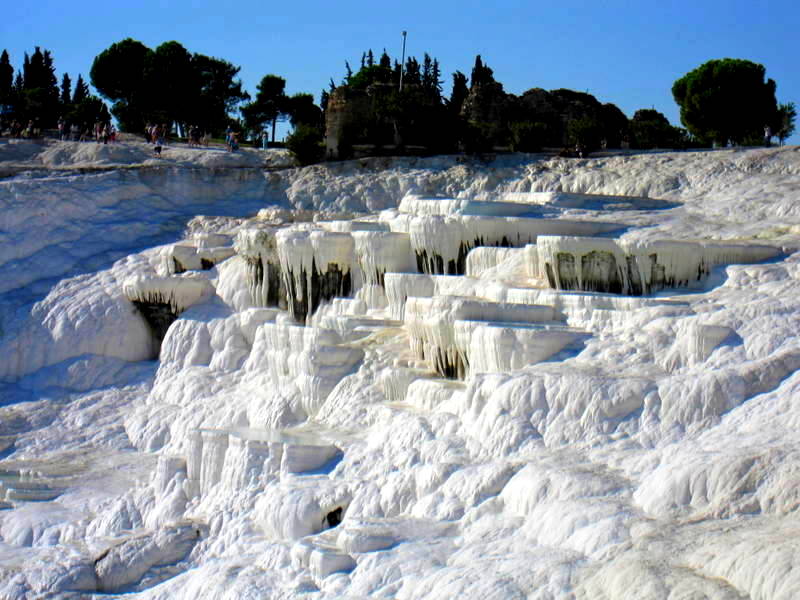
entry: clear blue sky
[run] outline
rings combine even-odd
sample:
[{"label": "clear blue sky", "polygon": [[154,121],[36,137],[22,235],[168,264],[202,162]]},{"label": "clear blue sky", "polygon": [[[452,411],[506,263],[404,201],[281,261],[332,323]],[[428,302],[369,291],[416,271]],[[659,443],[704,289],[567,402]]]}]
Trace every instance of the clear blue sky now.
[{"label": "clear blue sky", "polygon": [[[23,53],[38,45],[52,51],[59,77],[66,70],[74,80],[79,72],[87,78],[93,57],[113,43],[130,36],[153,48],[164,41],[177,40],[189,50],[223,58],[241,67],[242,82],[252,94],[262,75],[273,72],[287,79],[287,93],[312,92],[317,99],[331,76],[338,82],[343,78],[345,59],[357,70],[362,52],[370,48],[378,55],[384,47],[393,57],[401,55],[401,30],[408,30],[407,53],[421,59],[424,51],[438,59],[446,78],[444,90],[449,96],[452,72],[459,70],[469,75],[476,53],[482,57],[508,92],[519,94],[532,87],[573,89],[593,93],[601,102],[613,102],[630,117],[637,109],[654,107],[679,126],[679,113],[669,91],[674,80],[707,60],[727,57],[748,59],[765,65],[768,76],[776,80],[778,102],[795,101],[800,107],[800,7],[798,0],[751,1],[733,0],[656,0],[454,1],[355,2],[346,0],[273,2],[242,0],[235,3],[201,0],[192,2],[92,0],[7,0],[0,23],[0,47],[8,50],[15,68],[21,67]],[[800,143],[797,134],[789,142]]]}]

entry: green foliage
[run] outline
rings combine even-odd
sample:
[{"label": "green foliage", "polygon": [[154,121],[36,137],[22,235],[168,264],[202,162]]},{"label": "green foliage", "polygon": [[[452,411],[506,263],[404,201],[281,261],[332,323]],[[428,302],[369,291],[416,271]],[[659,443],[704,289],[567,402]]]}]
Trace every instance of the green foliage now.
[{"label": "green foliage", "polygon": [[682,146],[681,133],[678,129],[672,126],[663,114],[653,109],[640,109],[635,113],[630,125],[631,147],[638,149],[669,148],[677,148]]},{"label": "green foliage", "polygon": [[153,50],[135,40],[128,38],[110,46],[95,58],[90,73],[92,83],[103,96],[113,102],[112,112],[124,130],[140,131],[148,121],[198,125],[207,131],[218,133],[228,125],[230,114],[242,100],[249,98],[236,78],[239,68],[226,61],[199,54],[192,54],[176,41],[165,42]]},{"label": "green foliage", "polygon": [[321,129],[323,125],[322,118],[322,112],[320,108],[314,104],[314,99],[312,94],[302,93],[294,95],[287,100],[286,110],[291,124],[293,128],[297,128],[301,124]]},{"label": "green foliage", "polygon": [[748,138],[759,137],[765,125],[771,123],[777,110],[775,95],[776,83],[771,79],[765,80],[765,68],[761,65],[745,60],[726,58],[707,62],[675,81],[672,88],[673,97],[680,107],[681,121],[693,136],[706,143],[716,142],[721,145],[741,143]]},{"label": "green foliage", "polygon": [[567,128],[568,144],[581,146],[588,151],[598,148],[603,137],[603,128],[601,123],[590,117],[583,117],[569,121]]},{"label": "green foliage", "polygon": [[149,94],[146,105],[148,117],[162,123],[185,122],[186,109],[195,101],[199,85],[196,72],[192,67],[192,56],[182,45],[171,40],[160,45],[152,52],[147,55],[145,81]]},{"label": "green foliage", "polygon": [[75,104],[79,104],[82,100],[90,95],[88,86],[83,79],[80,73],[76,82],[75,89],[73,94],[72,101]]},{"label": "green foliage", "polygon": [[488,153],[493,150],[495,143],[495,135],[496,128],[494,124],[482,122],[473,122],[466,123],[462,132],[461,143],[464,151],[468,154],[477,154]]},{"label": "green foliage", "polygon": [[64,72],[62,80],[60,91],[60,95],[59,99],[62,111],[69,108],[72,102],[71,85],[71,80],[68,74]]},{"label": "green foliage", "polygon": [[59,95],[59,89],[52,55],[49,50],[42,50],[37,46],[32,55],[24,54],[23,68],[15,76],[8,53],[4,50],[0,56],[0,104],[4,115],[22,122],[32,120],[40,127],[45,128],[54,127],[62,110]]},{"label": "green foliage", "polygon": [[83,130],[90,128],[94,123],[98,122],[109,123],[111,116],[105,104],[101,99],[89,94],[77,103],[73,103],[70,111],[66,115],[66,119],[68,123],[75,123]]},{"label": "green foliage", "polygon": [[257,88],[257,93],[254,101],[242,107],[242,113],[244,117],[246,127],[255,130],[262,130],[267,122],[272,124],[272,141],[275,142],[275,131],[278,118],[287,114],[288,99],[284,92],[286,80],[272,73],[263,77]]},{"label": "green foliage", "polygon": [[603,132],[603,139],[605,139],[607,148],[620,148],[622,140],[628,135],[629,125],[628,117],[615,105],[611,103],[606,103],[601,106],[600,116]]},{"label": "green foliage", "polygon": [[286,139],[286,146],[301,166],[309,165],[320,161],[324,154],[324,148],[322,144],[322,136],[318,128],[313,126],[301,123],[294,130]]},{"label": "green foliage", "polygon": [[795,122],[797,114],[796,107],[794,102],[780,104],[778,108],[775,121],[774,132],[782,145],[786,138],[790,137],[795,132]]},{"label": "green foliage", "polygon": [[382,84],[392,83],[392,73],[391,69],[381,65],[365,65],[354,75],[350,79],[348,87],[355,90],[365,90],[370,86],[377,83]]},{"label": "green foliage", "polygon": [[467,97],[469,92],[469,89],[467,85],[467,79],[465,75],[459,71],[457,71],[452,74],[453,80],[453,84],[451,94],[448,103],[448,108],[451,113],[455,115],[460,115],[463,104]]},{"label": "green foliage", "polygon": [[510,139],[510,143],[512,151],[519,152],[536,152],[541,150],[547,138],[547,127],[546,123],[525,121],[527,122],[514,122],[509,125]]},{"label": "green foliage", "polygon": [[483,85],[494,82],[493,73],[492,69],[484,65],[480,55],[477,55],[473,69],[472,68],[471,79],[472,85]]},{"label": "green foliage", "polygon": [[14,71],[13,67],[10,63],[9,53],[5,49],[0,56],[0,110],[4,107],[10,107],[13,102],[13,87]]}]

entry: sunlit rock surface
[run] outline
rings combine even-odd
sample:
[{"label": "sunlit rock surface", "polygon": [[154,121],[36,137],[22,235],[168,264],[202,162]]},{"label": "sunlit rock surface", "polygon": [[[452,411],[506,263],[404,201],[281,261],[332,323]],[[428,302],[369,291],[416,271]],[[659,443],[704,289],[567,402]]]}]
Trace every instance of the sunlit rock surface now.
[{"label": "sunlit rock surface", "polygon": [[485,164],[460,157],[369,159],[289,170],[286,155],[169,148],[158,161],[143,145],[1,143],[0,158],[7,176],[0,185],[0,598],[315,598],[788,599],[799,597],[800,349],[800,154],[793,148],[609,156],[588,161],[507,155]]}]

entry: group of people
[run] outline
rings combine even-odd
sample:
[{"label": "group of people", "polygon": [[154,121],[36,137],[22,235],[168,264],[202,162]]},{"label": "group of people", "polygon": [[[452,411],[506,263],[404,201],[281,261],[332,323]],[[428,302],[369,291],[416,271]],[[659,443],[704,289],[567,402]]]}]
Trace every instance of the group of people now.
[{"label": "group of people", "polygon": [[[82,126],[77,123],[68,123],[62,116],[57,123],[57,138],[62,141],[89,141],[93,139],[98,143],[104,143],[115,142],[117,138],[117,130],[113,124],[98,121],[93,126],[87,125]],[[9,137],[21,139],[33,139],[42,137],[43,133],[36,119],[29,119],[26,125],[14,118],[10,123],[0,122],[0,132],[8,131]]]},{"label": "group of people", "polygon": [[[33,120],[28,120],[27,126],[15,119],[8,125],[10,138],[33,138],[40,137],[40,130],[38,126]],[[0,124],[0,131],[4,131],[6,126],[5,124]]]},{"label": "group of people", "polygon": [[168,131],[166,124],[155,124],[147,123],[145,130],[145,138],[147,142],[157,146],[162,146],[166,144],[166,138]]},{"label": "group of people", "polygon": [[76,123],[69,124],[63,118],[59,118],[57,124],[59,140],[64,141],[89,141],[93,138],[96,143],[108,144],[109,142],[113,143],[117,141],[117,131],[115,126],[109,122],[97,121],[92,127],[88,126],[81,127]]}]

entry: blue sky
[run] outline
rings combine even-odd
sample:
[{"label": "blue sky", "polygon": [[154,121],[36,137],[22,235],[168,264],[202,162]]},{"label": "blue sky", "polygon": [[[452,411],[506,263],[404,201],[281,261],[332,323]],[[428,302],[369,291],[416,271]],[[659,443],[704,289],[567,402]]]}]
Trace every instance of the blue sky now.
[{"label": "blue sky", "polygon": [[[339,1],[273,2],[241,0],[234,4],[203,0],[193,2],[115,1],[16,0],[5,3],[0,24],[0,47],[9,50],[14,67],[21,66],[23,52],[30,52],[36,44],[52,51],[59,76],[66,70],[74,80],[79,72],[87,78],[94,55],[127,36],[153,47],[174,39],[191,51],[220,57],[240,66],[243,84],[252,93],[263,74],[274,73],[287,79],[287,92],[312,92],[317,99],[331,76],[338,82],[344,76],[346,59],[357,69],[362,52],[370,48],[378,55],[385,47],[392,56],[400,56],[403,29],[408,31],[407,54],[421,58],[424,51],[439,59],[445,77],[444,92],[450,94],[452,72],[459,70],[469,75],[476,54],[480,54],[508,92],[519,94],[532,87],[573,89],[592,93],[602,102],[613,102],[630,117],[638,108],[654,108],[664,113],[673,124],[680,125],[679,114],[670,92],[672,81],[711,58],[744,58],[765,65],[768,76],[776,80],[778,102],[794,101],[800,106],[800,74],[797,41],[800,30],[800,2],[784,0],[767,1],[715,0],[676,1],[566,0],[551,2],[480,1],[406,1],[397,3]],[[789,142],[800,143],[797,134]]]}]

